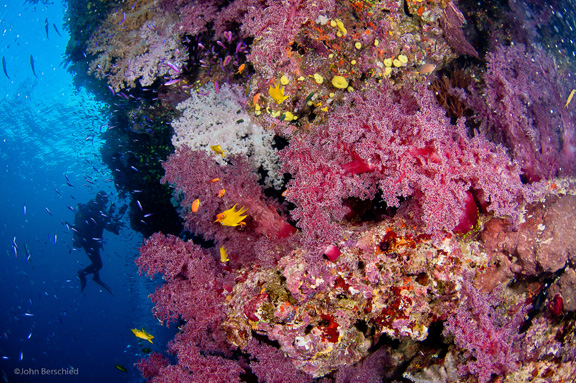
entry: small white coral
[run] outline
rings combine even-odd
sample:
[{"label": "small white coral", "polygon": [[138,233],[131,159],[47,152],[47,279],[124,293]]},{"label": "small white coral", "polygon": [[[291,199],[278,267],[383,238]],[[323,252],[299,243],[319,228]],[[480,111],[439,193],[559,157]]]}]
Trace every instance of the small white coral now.
[{"label": "small white coral", "polygon": [[[219,90],[217,94],[214,87],[211,83],[197,92],[193,92],[189,98],[178,105],[177,109],[182,110],[182,117],[171,122],[175,133],[172,139],[173,145],[177,148],[185,145],[195,150],[206,150],[212,152],[209,146],[220,145],[227,155],[239,153],[246,155],[256,171],[261,167],[269,174],[265,182],[268,186],[279,186],[282,180],[277,152],[273,147],[274,133],[265,129],[251,120],[243,105],[244,96],[241,89],[237,86],[225,84],[219,86]],[[226,158],[215,154],[214,160],[225,164]]]},{"label": "small white coral", "polygon": [[458,382],[460,379],[454,357],[451,351],[446,356],[442,365],[435,364],[413,374],[409,373],[404,373],[404,378],[408,379],[415,383],[451,383]]}]

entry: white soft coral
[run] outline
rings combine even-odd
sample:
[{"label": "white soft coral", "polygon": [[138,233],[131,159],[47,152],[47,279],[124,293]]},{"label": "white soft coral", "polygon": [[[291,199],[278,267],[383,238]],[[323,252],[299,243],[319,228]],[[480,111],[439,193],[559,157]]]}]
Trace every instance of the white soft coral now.
[{"label": "white soft coral", "polygon": [[[189,98],[176,106],[182,112],[182,116],[171,123],[175,133],[172,139],[172,144],[177,148],[185,145],[195,150],[206,150],[212,152],[209,146],[218,145],[228,154],[242,153],[248,157],[255,171],[261,167],[267,172],[268,176],[264,183],[269,186],[279,186],[282,180],[282,176],[279,172],[279,161],[276,151],[272,145],[274,137],[274,133],[265,129],[251,120],[250,116],[245,112],[245,100],[239,87],[226,84],[220,85],[217,94],[214,87],[211,83],[197,92],[193,92]],[[222,163],[226,162],[226,158],[214,154],[214,160]]]}]

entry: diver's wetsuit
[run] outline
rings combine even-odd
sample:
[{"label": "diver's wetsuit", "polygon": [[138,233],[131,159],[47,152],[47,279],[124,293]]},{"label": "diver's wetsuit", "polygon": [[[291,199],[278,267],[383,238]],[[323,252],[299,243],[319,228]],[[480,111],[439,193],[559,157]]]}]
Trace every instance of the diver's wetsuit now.
[{"label": "diver's wetsuit", "polygon": [[92,263],[84,269],[78,272],[82,292],[86,285],[86,275],[93,274],[93,280],[104,288],[109,292],[113,294],[109,287],[99,279],[99,272],[103,265],[100,254],[100,249],[102,246],[102,241],[103,229],[119,234],[119,222],[111,217],[114,208],[113,204],[106,212],[108,197],[104,192],[99,192],[95,199],[91,200],[85,204],[79,204],[74,223],[74,246],[78,248],[83,248],[90,259]]}]

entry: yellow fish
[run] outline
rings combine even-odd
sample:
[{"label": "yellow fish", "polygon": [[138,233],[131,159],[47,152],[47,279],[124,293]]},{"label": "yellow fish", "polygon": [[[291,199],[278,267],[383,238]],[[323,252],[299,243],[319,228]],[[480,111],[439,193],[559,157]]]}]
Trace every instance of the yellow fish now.
[{"label": "yellow fish", "polygon": [[142,328],[142,330],[135,329],[131,329],[131,330],[135,336],[141,339],[147,340],[151,343],[153,343],[151,339],[152,339],[155,337],[148,333]]},{"label": "yellow fish", "polygon": [[114,366],[119,370],[123,372],[128,372],[128,371],[124,366],[117,364]]},{"label": "yellow fish", "polygon": [[211,149],[218,154],[222,155],[223,158],[225,156],[224,151],[221,147],[220,145],[213,145],[215,146],[210,146]]},{"label": "yellow fish", "polygon": [[221,247],[220,250],[220,258],[221,262],[228,262],[229,260],[229,259],[226,248],[225,247]]},{"label": "yellow fish", "polygon": [[280,104],[290,96],[285,95],[284,90],[284,86],[280,86],[280,83],[274,83],[274,87],[271,86],[269,89],[269,95],[275,100],[278,105]]},{"label": "yellow fish", "polygon": [[565,106],[567,108],[573,97],[575,92],[576,92],[576,89],[573,89],[569,95],[566,103]]},{"label": "yellow fish", "polygon": [[225,226],[244,226],[246,222],[242,222],[246,217],[246,215],[241,215],[248,210],[244,207],[241,208],[237,211],[235,210],[236,204],[233,207],[219,214],[215,217],[217,218],[215,222],[219,222]]}]

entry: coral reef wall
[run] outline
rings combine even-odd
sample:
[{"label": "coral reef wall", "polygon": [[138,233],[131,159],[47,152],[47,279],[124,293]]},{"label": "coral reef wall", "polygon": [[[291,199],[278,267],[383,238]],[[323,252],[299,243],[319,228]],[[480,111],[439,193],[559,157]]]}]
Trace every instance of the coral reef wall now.
[{"label": "coral reef wall", "polygon": [[128,2],[69,0],[71,39],[66,52],[79,86],[86,86],[112,107],[104,159],[112,168],[117,189],[132,196],[132,226],[147,235],[136,262],[144,275],[164,279],[152,297],[155,316],[168,326],[178,324],[178,332],[164,354],[154,353],[137,365],[148,382],[562,382],[576,375],[576,150],[575,54],[565,42],[576,12],[571,2],[430,0],[161,0]]}]

